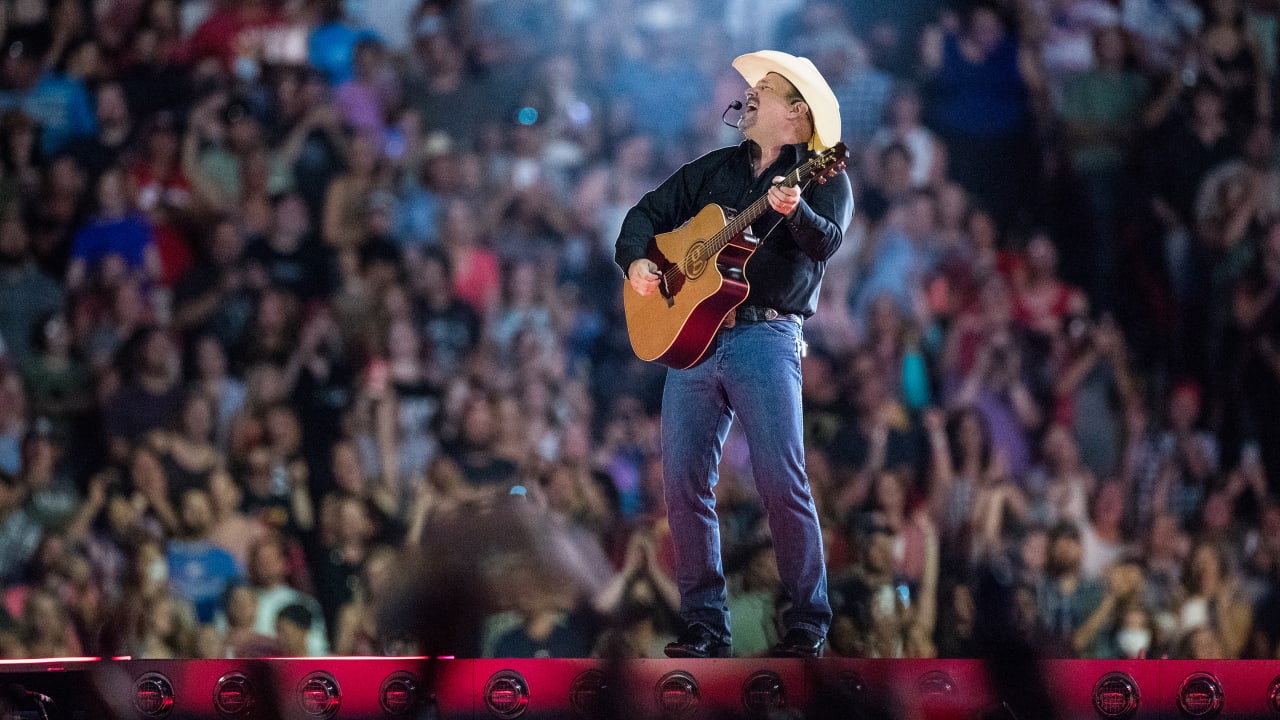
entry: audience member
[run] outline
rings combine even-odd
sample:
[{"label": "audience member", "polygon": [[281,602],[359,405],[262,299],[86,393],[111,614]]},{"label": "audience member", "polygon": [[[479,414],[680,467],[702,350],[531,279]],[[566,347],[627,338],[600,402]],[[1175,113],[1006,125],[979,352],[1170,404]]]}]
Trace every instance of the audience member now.
[{"label": "audience member", "polygon": [[[928,116],[946,144],[952,176],[991,210],[999,225],[1006,227],[1018,219],[1018,209],[1024,206],[1030,189],[1023,179],[1036,175],[1038,164],[1033,141],[1037,113],[1043,113],[1047,92],[1043,67],[1030,44],[1013,31],[995,3],[974,3],[964,14],[955,32],[934,26],[923,33],[921,58],[928,80],[932,100]],[[1013,3],[1020,11],[1028,3],[1024,0]]]},{"label": "audience member", "polygon": [[1206,11],[1203,25],[1198,38],[1198,49],[1203,63],[1200,68],[1206,78],[1223,91],[1227,114],[1233,121],[1248,124],[1255,122],[1270,123],[1272,95],[1268,75],[1271,70],[1265,62],[1249,25],[1246,4],[1241,0],[1215,0],[1205,4]]},{"label": "audience member", "polygon": [[381,607],[392,587],[397,559],[396,551],[388,546],[380,546],[369,553],[361,570],[359,587],[352,600],[340,608],[335,629],[333,649],[335,654],[342,656],[367,656],[388,654],[390,633],[380,630],[378,620]]},{"label": "audience member", "polygon": [[230,553],[212,543],[209,538],[213,522],[213,513],[208,492],[197,487],[182,492],[179,509],[182,528],[180,535],[169,541],[166,551],[171,586],[175,595],[194,604],[197,622],[204,623],[212,622],[216,614],[223,609],[222,605],[227,587],[242,575]]},{"label": "audience member", "polygon": [[[247,577],[250,586],[257,596],[254,630],[260,635],[276,638],[286,649],[298,650],[291,637],[281,636],[280,631],[286,628],[290,631],[301,630],[304,638],[303,652],[293,654],[297,656],[322,656],[328,654],[329,641],[320,604],[313,598],[288,582],[288,549],[283,537],[267,535],[251,546]],[[282,625],[281,618],[289,620],[293,626]],[[302,610],[288,610],[294,607]]]},{"label": "audience member", "polygon": [[103,430],[111,458],[119,463],[129,455],[132,444],[144,439],[147,433],[166,427],[177,418],[182,396],[176,350],[169,335],[159,327],[143,327],[132,333],[121,350],[121,386],[105,405]]},{"label": "audience member", "polygon": [[0,335],[3,339],[5,354],[14,363],[23,363],[35,353],[31,340],[41,320],[61,310],[67,289],[41,271],[32,256],[32,248],[28,230],[18,217],[6,216],[0,223]]},{"label": "audience member", "polygon": [[[1106,601],[1108,588],[1099,580],[1086,577],[1082,574],[1082,547],[1079,527],[1071,520],[1061,520],[1049,532],[1048,574],[1036,589],[1035,601],[1039,611],[1039,619],[1049,636],[1076,653],[1084,652],[1097,636],[1098,614],[1111,612]],[[1128,588],[1111,587],[1118,594],[1128,594]]]}]

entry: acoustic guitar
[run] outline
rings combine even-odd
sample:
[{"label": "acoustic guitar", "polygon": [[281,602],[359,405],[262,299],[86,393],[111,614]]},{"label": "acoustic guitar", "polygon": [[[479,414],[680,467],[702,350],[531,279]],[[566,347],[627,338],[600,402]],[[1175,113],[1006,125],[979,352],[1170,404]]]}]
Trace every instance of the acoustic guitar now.
[{"label": "acoustic guitar", "polygon": [[[743,211],[729,218],[720,205],[710,203],[679,228],[656,236],[648,245],[645,257],[655,263],[661,276],[657,292],[642,297],[627,282],[623,283],[624,311],[632,349],[639,358],[679,369],[690,368],[701,360],[726,318],[746,297],[750,286],[744,269],[759,243],[748,228],[770,207],[764,194]],[[843,169],[848,150],[841,142],[802,164],[776,184],[788,187],[804,184],[815,178],[822,183]]]}]

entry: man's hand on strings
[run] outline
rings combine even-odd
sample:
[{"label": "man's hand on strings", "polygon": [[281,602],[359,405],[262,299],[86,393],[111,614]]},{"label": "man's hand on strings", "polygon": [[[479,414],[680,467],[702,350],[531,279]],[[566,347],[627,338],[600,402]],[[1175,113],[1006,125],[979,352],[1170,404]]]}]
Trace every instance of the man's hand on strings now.
[{"label": "man's hand on strings", "polygon": [[648,296],[657,290],[661,278],[656,264],[647,259],[642,258],[634,261],[628,266],[627,278],[632,288],[641,296]]}]

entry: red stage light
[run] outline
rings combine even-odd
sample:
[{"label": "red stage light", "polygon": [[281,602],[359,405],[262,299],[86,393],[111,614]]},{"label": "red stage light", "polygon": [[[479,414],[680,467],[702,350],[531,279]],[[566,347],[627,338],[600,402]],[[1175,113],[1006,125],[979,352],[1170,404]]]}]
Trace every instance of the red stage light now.
[{"label": "red stage light", "polygon": [[742,691],[742,703],[750,715],[763,717],[785,706],[786,700],[782,678],[777,673],[767,670],[761,670],[750,676],[744,683]]},{"label": "red stage light", "polygon": [[1140,699],[1138,688],[1132,677],[1122,672],[1110,672],[1100,678],[1095,684],[1093,692],[1093,703],[1096,711],[1100,716],[1113,720],[1119,720],[1130,717],[1137,709]]},{"label": "red stage light", "polygon": [[163,674],[152,672],[140,676],[135,683],[134,690],[134,704],[139,713],[149,718],[162,718],[167,716],[172,710],[175,703],[174,693],[171,682]]},{"label": "red stage light", "polygon": [[658,704],[666,717],[682,717],[694,710],[700,702],[698,685],[692,676],[683,671],[677,670],[666,674],[659,681],[657,688]]},{"label": "red stage light", "polygon": [[248,714],[252,709],[255,701],[252,683],[242,672],[231,672],[222,676],[216,683],[213,698],[215,710],[224,718],[239,718]]},{"label": "red stage light", "polygon": [[486,684],[484,696],[485,702],[492,715],[502,720],[513,720],[523,715],[527,708],[530,700],[527,682],[518,672],[511,670],[504,670],[492,675]]},{"label": "red stage light", "polygon": [[579,674],[574,680],[570,689],[570,702],[581,718],[589,719],[601,716],[607,708],[607,697],[609,690],[607,677],[603,671],[596,669],[590,669]]},{"label": "red stage light", "polygon": [[332,717],[338,710],[341,704],[341,694],[340,689],[335,679],[327,673],[319,672],[313,672],[300,683],[298,690],[298,699],[303,712],[312,717],[326,719]]},{"label": "red stage light", "polygon": [[406,672],[399,672],[391,675],[383,682],[380,691],[380,702],[382,707],[389,715],[409,715],[417,705],[418,696],[417,681],[412,675]]},{"label": "red stage light", "polygon": [[1177,700],[1179,708],[1185,716],[1195,718],[1213,718],[1221,711],[1224,700],[1223,692],[1220,684],[1214,676],[1208,673],[1196,672],[1185,678],[1178,690]]},{"label": "red stage light", "polygon": [[918,685],[921,694],[927,696],[944,696],[951,695],[955,688],[952,678],[945,672],[941,670],[932,670],[922,675],[919,680]]}]

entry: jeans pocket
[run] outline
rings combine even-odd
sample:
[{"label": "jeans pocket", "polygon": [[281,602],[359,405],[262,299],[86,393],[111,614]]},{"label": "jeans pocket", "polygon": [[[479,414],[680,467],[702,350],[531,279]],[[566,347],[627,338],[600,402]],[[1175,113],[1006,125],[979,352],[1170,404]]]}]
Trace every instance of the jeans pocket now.
[{"label": "jeans pocket", "polygon": [[797,323],[791,320],[786,320],[780,318],[776,319],[764,321],[758,323],[766,328],[772,333],[778,335],[794,340],[800,337],[801,328]]},{"label": "jeans pocket", "polygon": [[784,343],[794,351],[786,354],[798,369],[801,360],[807,352],[807,345],[804,341],[802,327],[794,321],[781,319],[776,319],[757,323],[763,327],[762,332],[780,342]]}]

